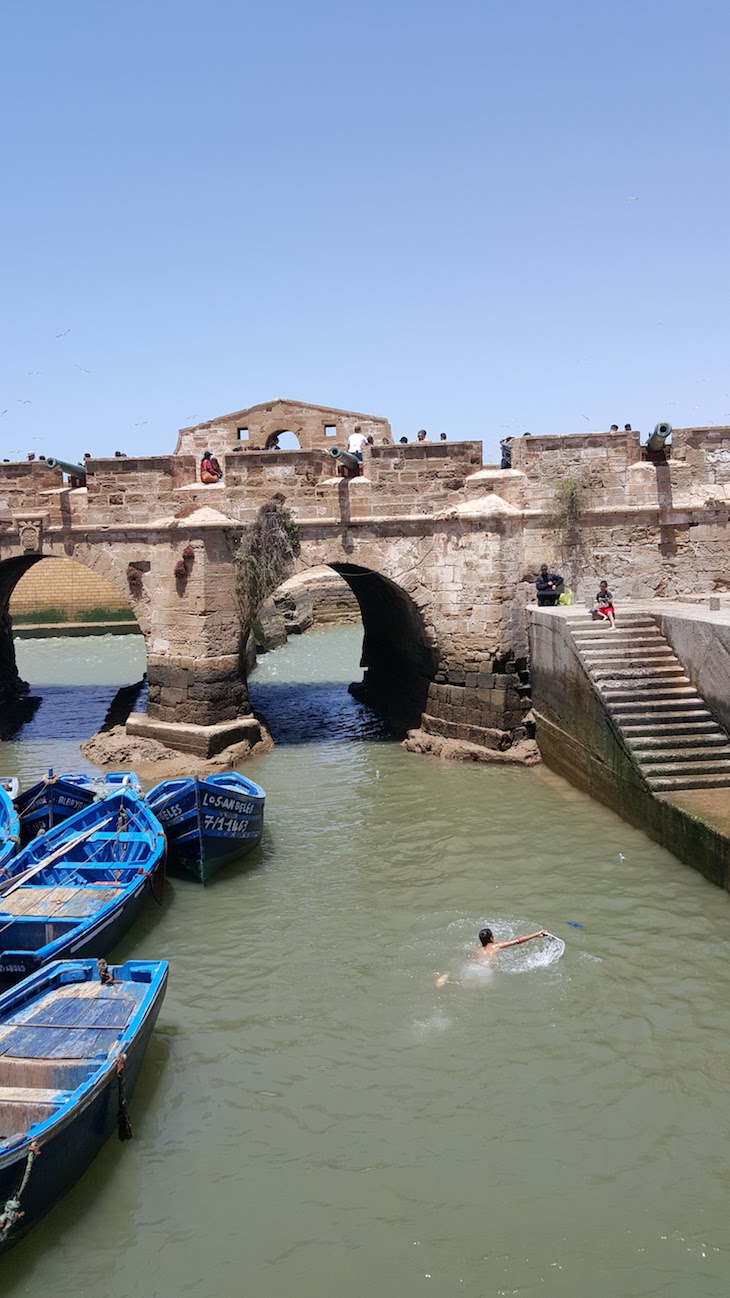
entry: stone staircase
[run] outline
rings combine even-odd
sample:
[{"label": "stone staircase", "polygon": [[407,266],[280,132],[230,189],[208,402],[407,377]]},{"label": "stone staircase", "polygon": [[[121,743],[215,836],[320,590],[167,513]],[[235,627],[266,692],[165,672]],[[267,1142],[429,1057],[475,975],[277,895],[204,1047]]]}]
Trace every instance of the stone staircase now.
[{"label": "stone staircase", "polygon": [[580,660],[648,786],[654,793],[730,787],[730,737],[714,720],[703,699],[690,682],[678,658],[650,615],[639,612],[620,614],[615,632],[606,624],[591,621],[587,615],[571,614],[568,620]]}]

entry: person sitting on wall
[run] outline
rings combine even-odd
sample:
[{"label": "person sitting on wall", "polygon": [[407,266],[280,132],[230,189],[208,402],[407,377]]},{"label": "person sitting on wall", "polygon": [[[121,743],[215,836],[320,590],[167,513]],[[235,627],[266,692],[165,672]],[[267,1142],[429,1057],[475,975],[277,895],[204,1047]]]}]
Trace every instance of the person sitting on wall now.
[{"label": "person sitting on wall", "polygon": [[609,431],[612,432],[618,432],[619,430],[618,425],[614,424],[612,424]]},{"label": "person sitting on wall", "polygon": [[215,484],[221,480],[223,475],[217,460],[212,457],[210,450],[205,450],[202,457],[200,467],[200,478],[201,482],[207,485]]},{"label": "person sitting on wall", "polygon": [[542,607],[553,606],[558,603],[560,591],[564,579],[560,576],[549,572],[547,564],[543,563],[540,570],[540,574],[536,580],[537,597],[538,605]]},{"label": "person sitting on wall", "polygon": [[596,596],[596,603],[591,607],[590,611],[594,620],[600,620],[609,622],[611,626],[612,630],[616,631],[615,618],[615,610],[613,604],[613,598],[607,587],[607,581],[600,581],[599,590]]},{"label": "person sitting on wall", "polygon": [[399,444],[408,444],[408,440],[407,437],[403,436],[399,438]]},{"label": "person sitting on wall", "polygon": [[427,436],[427,431],[424,429],[422,429],[417,432],[417,444],[430,444],[430,440]]},{"label": "person sitting on wall", "polygon": [[447,434],[445,433],[441,433],[440,436],[440,442],[446,442],[447,440]]},{"label": "person sitting on wall", "polygon": [[513,439],[510,435],[500,440],[501,458],[500,469],[510,469],[512,466],[512,443]]},{"label": "person sitting on wall", "polygon": [[275,434],[266,439],[264,450],[277,450],[281,449],[279,443],[278,434]]}]

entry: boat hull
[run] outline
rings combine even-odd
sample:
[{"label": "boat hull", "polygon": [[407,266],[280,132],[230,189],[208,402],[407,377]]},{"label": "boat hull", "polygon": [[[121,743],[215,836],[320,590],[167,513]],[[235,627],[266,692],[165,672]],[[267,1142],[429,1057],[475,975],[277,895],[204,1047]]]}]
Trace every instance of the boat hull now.
[{"label": "boat hull", "polygon": [[[162,827],[141,798],[129,788],[119,788],[33,841],[9,864],[0,898],[0,991],[8,988],[51,961],[108,956],[133,923],[145,903],[147,887],[154,888],[154,878],[164,868],[165,840]],[[9,887],[17,874],[18,887]]]},{"label": "boat hull", "polygon": [[204,780],[195,778],[163,781],[147,794],[147,802],[165,830],[168,846],[169,866],[205,885],[226,865],[247,855],[260,843],[263,831],[265,793],[258,785],[232,773],[227,776],[211,776]]},{"label": "boat hull", "polygon": [[[4,1240],[0,1229],[0,1252],[10,1248],[42,1218],[82,1175],[117,1127],[118,1103],[117,1079],[113,1061],[100,1078],[81,1093],[77,1105],[50,1125],[47,1132],[40,1131],[36,1138],[40,1153],[38,1166],[33,1166],[21,1196],[20,1208],[23,1214]],[[121,1042],[124,1058],[124,1086],[126,1101],[132,1097],[147,1046],[155,1025],[167,987],[167,966],[158,963],[159,974],[153,982],[141,1016],[130,1039]],[[27,1139],[18,1149],[4,1154],[0,1143],[0,1208],[17,1193],[27,1167],[29,1144]],[[145,962],[131,962],[121,970],[139,967]],[[58,967],[53,965],[44,974]]]},{"label": "boat hull", "polygon": [[83,773],[79,774],[56,776],[49,772],[49,776],[16,797],[16,806],[20,819],[21,842],[24,846],[40,833],[44,833],[74,815],[113,788],[117,788],[126,780],[133,788],[138,789],[139,785],[136,775],[130,772],[109,773],[105,778]]},{"label": "boat hull", "polygon": [[16,853],[19,845],[19,818],[10,795],[4,787],[0,787],[0,870],[4,871]]}]

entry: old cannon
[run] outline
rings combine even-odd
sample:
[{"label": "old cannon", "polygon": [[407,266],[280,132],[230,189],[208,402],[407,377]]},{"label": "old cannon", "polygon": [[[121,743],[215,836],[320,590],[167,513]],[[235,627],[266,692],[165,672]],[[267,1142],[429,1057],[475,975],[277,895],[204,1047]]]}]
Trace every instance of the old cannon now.
[{"label": "old cannon", "polygon": [[53,457],[48,457],[46,461],[47,468],[58,470],[67,474],[71,477],[85,481],[86,479],[86,469],[83,464],[67,462]]},{"label": "old cannon", "polygon": [[656,424],[654,429],[647,442],[647,448],[652,451],[660,451],[664,449],[666,440],[672,432],[672,425],[666,422],[661,422]]},{"label": "old cannon", "polygon": [[331,458],[335,460],[342,467],[352,471],[360,469],[361,462],[356,455],[346,450],[336,447],[332,447],[326,453]]}]

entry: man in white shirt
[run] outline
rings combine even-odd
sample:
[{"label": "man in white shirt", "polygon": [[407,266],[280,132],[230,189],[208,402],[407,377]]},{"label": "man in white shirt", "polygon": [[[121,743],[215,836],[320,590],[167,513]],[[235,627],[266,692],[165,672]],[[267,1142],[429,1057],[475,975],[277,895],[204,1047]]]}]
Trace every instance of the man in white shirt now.
[{"label": "man in white shirt", "polygon": [[355,455],[358,461],[362,462],[363,456],[363,448],[368,442],[367,436],[362,433],[360,426],[356,426],[353,432],[348,439],[347,448],[348,452]]}]

